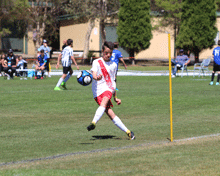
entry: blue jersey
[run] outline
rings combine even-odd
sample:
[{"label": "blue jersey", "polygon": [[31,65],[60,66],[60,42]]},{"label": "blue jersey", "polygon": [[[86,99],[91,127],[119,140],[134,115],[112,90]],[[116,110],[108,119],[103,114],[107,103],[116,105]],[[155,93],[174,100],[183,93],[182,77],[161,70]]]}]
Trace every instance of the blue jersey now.
[{"label": "blue jersey", "polygon": [[218,65],[220,65],[220,46],[219,46],[215,48],[214,47],[213,54],[214,58],[214,62]]},{"label": "blue jersey", "polygon": [[50,58],[50,51],[51,51],[49,47],[48,46],[46,47],[43,45],[41,45],[38,49],[38,51],[41,51],[43,49],[44,50],[44,54],[47,55],[47,58]]},{"label": "blue jersey", "polygon": [[[38,57],[38,62],[41,67],[44,63],[46,63],[48,58],[47,57],[45,54],[43,57],[40,55]],[[46,68],[46,65],[45,66]]]},{"label": "blue jersey", "polygon": [[117,65],[118,68],[119,59],[123,57],[121,52],[118,50],[113,50],[112,55],[110,59],[111,61],[116,63]]}]

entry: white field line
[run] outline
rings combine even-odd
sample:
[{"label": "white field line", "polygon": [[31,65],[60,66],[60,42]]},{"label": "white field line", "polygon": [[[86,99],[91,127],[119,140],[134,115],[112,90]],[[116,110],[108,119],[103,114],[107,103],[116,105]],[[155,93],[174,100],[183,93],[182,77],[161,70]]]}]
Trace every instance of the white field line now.
[{"label": "white field line", "polygon": [[[158,71],[143,71],[127,70],[120,70],[122,69],[118,70],[117,76],[169,76],[169,72],[168,70]],[[50,76],[51,75],[62,75],[62,70],[51,70]],[[73,76],[77,76],[81,70],[74,70],[73,72]],[[193,76],[194,75],[193,70],[188,70],[188,74],[189,76]],[[210,76],[211,74],[211,72],[205,72],[205,76]],[[195,72],[195,76],[199,76],[199,72]],[[180,75],[183,73],[179,72],[177,74],[178,76],[182,76]],[[185,72],[184,71],[183,76],[187,76],[187,73]],[[200,75],[201,76],[203,76],[202,72]],[[47,76],[47,73],[46,74]]]},{"label": "white field line", "polygon": [[[45,157],[40,158],[36,158],[27,160],[17,161],[12,162],[0,163],[0,167],[5,166],[12,165],[16,164],[29,163],[37,161],[52,160],[50,159],[64,158],[64,157],[77,155],[88,154],[102,152],[108,151],[112,151],[124,149],[133,148],[143,146],[150,146],[163,144],[170,143],[169,141],[160,141],[158,142],[154,142],[146,143],[135,145],[120,147],[115,147],[103,149],[100,149],[88,151],[77,152],[64,154],[57,155]],[[216,133],[218,134],[205,135],[201,136],[193,137],[182,139],[175,140],[172,142],[179,143],[177,142],[189,141],[204,138],[206,138],[220,136],[220,133]]]}]

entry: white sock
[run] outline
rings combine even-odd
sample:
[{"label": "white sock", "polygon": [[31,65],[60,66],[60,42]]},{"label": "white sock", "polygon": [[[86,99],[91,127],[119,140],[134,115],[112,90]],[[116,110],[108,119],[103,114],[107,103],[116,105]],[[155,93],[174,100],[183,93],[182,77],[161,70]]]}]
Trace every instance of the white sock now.
[{"label": "white sock", "polygon": [[63,78],[61,77],[58,82],[56,86],[57,87],[59,87],[63,81]]},{"label": "white sock", "polygon": [[69,73],[64,80],[64,82],[67,82],[68,80],[71,76]]},{"label": "white sock", "polygon": [[115,116],[113,120],[112,121],[118,128],[125,132],[129,131],[128,130],[127,127],[123,124],[119,117]]},{"label": "white sock", "polygon": [[104,113],[106,108],[105,108],[101,106],[100,105],[96,111],[95,115],[92,122],[96,124],[100,119]]}]

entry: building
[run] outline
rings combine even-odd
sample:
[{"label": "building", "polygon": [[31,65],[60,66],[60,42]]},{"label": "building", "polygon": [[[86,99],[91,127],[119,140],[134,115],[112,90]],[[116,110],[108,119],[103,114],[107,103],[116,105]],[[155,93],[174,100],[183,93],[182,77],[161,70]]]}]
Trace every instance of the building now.
[{"label": "building", "polygon": [[[167,32],[171,33],[171,57],[174,58],[174,38],[173,36],[174,32],[172,28],[167,28],[160,31],[152,31],[153,37],[151,40],[151,44],[149,48],[143,51],[142,51],[135,56],[136,59],[168,59],[169,55],[168,54],[168,36]],[[88,25],[88,23],[82,23],[74,24],[74,19],[70,16],[65,16],[61,18],[60,19],[60,46],[62,46],[62,41],[66,39],[71,38],[74,40],[73,49],[75,51],[83,51],[84,47],[85,37],[87,31]],[[91,34],[90,39],[90,50],[93,51],[100,51],[101,49],[101,40],[99,23],[97,21]],[[105,28],[106,32],[106,40],[109,41],[113,41],[111,42],[117,41],[116,26],[110,23],[107,23]],[[205,49],[207,50],[203,50],[200,54],[200,59],[203,59],[208,57],[212,55],[212,49]],[[220,15],[218,12],[217,14],[217,26],[219,32],[220,30]],[[129,57],[128,53],[120,47],[119,49],[122,53],[124,57]],[[99,52],[95,52],[97,57],[99,56]],[[153,26],[153,21],[152,24]]]}]

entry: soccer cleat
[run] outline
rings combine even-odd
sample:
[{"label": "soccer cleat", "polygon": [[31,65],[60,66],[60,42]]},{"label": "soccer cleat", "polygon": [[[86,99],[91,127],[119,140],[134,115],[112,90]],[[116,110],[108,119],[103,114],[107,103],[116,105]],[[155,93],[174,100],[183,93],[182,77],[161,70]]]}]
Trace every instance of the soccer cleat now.
[{"label": "soccer cleat", "polygon": [[118,87],[117,89],[116,87],[116,91],[119,91]]},{"label": "soccer cleat", "polygon": [[35,81],[37,78],[37,76],[35,76]]},{"label": "soccer cleat", "polygon": [[132,132],[128,133],[129,140],[134,140],[135,138],[134,133],[131,131]]},{"label": "soccer cleat", "polygon": [[43,79],[43,77],[40,78]]},{"label": "soccer cleat", "polygon": [[58,87],[55,87],[54,90],[60,90],[58,91],[62,90]]},{"label": "soccer cleat", "polygon": [[87,128],[88,131],[94,130],[96,126],[94,123],[91,123]]},{"label": "soccer cleat", "polygon": [[63,88],[63,90],[67,90],[66,85],[66,83],[64,82],[62,82],[61,85]]},{"label": "soccer cleat", "polygon": [[216,85],[219,85],[219,82],[216,82]]},{"label": "soccer cleat", "polygon": [[212,80],[209,84],[209,85],[213,85],[213,81]]}]

